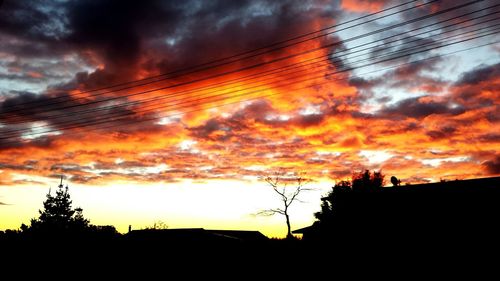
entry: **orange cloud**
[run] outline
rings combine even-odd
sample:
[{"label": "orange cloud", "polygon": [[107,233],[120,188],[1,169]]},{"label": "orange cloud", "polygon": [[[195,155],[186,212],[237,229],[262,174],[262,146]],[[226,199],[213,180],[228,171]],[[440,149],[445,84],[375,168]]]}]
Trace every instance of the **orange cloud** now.
[{"label": "orange cloud", "polygon": [[[382,169],[386,173],[410,182],[428,181],[433,179],[484,176],[496,171],[499,123],[499,103],[496,97],[499,89],[498,66],[470,71],[455,83],[440,80],[423,72],[436,72],[435,61],[416,64],[388,72],[383,79],[354,78],[348,73],[333,75],[340,65],[324,58],[341,46],[320,47],[340,39],[331,37],[311,41],[260,56],[189,74],[176,76],[149,84],[96,96],[82,91],[131,79],[166,72],[191,61],[191,56],[200,56],[201,52],[183,53],[183,49],[169,49],[165,51],[171,57],[164,57],[158,48],[143,50],[125,73],[116,70],[112,62],[97,50],[82,52],[97,68],[94,72],[77,74],[72,82],[79,89],[62,96],[70,108],[49,113],[34,108],[13,114],[6,120],[50,121],[51,128],[57,130],[75,122],[91,123],[96,125],[62,131],[60,135],[40,134],[30,142],[20,133],[13,138],[18,142],[2,145],[0,158],[1,182],[12,182],[37,176],[49,178],[64,174],[76,182],[98,184],[120,180],[139,182],[174,182],[178,180],[241,179],[258,176],[271,169],[306,170],[311,177],[336,179],[349,176],[357,169]],[[194,43],[209,47],[206,57],[223,57],[232,53],[225,34],[209,33]],[[414,94],[391,102],[389,95],[384,103],[369,104],[372,97],[364,92],[379,87]],[[341,1],[344,9],[356,12],[374,12],[383,8],[384,1],[352,1]],[[331,20],[313,17],[307,24],[293,26],[296,34],[331,24]],[[23,102],[35,99],[46,103],[45,96],[27,95],[22,98],[12,98],[10,102]],[[103,100],[107,102],[82,107],[84,102]],[[226,33],[236,35],[243,28],[239,25]],[[98,124],[111,117],[115,117],[112,123]],[[249,36],[244,36],[243,41],[250,46]],[[116,107],[120,102],[128,103],[126,107]],[[159,43],[145,40],[144,45]],[[180,57],[187,61],[177,62]],[[16,128],[25,128],[16,123]]]},{"label": "orange cloud", "polygon": [[380,11],[382,9],[386,2],[385,0],[342,0],[341,3],[341,8],[346,10],[349,11],[361,13],[367,12],[371,13]]}]

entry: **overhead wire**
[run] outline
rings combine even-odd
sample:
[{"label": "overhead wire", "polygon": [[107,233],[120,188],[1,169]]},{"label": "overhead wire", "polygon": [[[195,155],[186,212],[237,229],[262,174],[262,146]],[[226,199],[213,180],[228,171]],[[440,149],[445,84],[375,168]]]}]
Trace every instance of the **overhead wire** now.
[{"label": "overhead wire", "polygon": [[[79,94],[84,94],[135,83],[170,75],[189,70],[195,70],[199,72],[198,68],[208,66],[214,63],[221,62],[225,60],[232,59],[258,51],[267,50],[268,53],[270,48],[299,39],[305,38],[308,36],[323,32],[327,30],[339,27],[350,23],[392,10],[417,1],[419,0],[411,0],[385,9],[337,24],[322,28],[318,30],[273,43],[265,46],[231,55],[192,66],[144,78],[94,89],[80,91]],[[417,8],[439,1],[440,0],[432,0],[412,7],[373,19],[370,22],[394,15],[406,11]],[[282,46],[278,49],[274,49],[271,51],[275,51],[292,46],[295,44],[290,44],[285,46]],[[37,103],[37,101],[29,101],[17,104],[18,105],[24,105],[33,103]],[[350,26],[343,29],[344,30],[368,23],[364,22],[357,25]],[[306,41],[302,41],[296,44],[302,43],[319,38],[320,37],[314,37]],[[147,84],[133,85],[132,87],[143,86]],[[330,34],[321,34],[318,36],[322,37]],[[64,98],[62,97],[52,97],[54,99]],[[256,55],[264,54],[267,52],[262,52]],[[154,83],[162,80],[152,81]],[[475,1],[480,2],[485,0]]]},{"label": "overhead wire", "polygon": [[[115,109],[124,106],[124,107],[150,101],[170,98],[172,96],[179,96],[175,93],[164,97],[155,97],[145,100],[133,101],[126,103],[111,106],[94,108],[86,110],[74,112],[70,112],[73,114],[83,114],[111,109]],[[352,51],[341,56],[338,55],[338,51],[336,57],[329,57],[322,61],[329,61],[333,63],[333,59],[339,59],[339,58],[347,55],[351,55],[360,51],[368,50],[370,48],[367,48],[359,50],[352,52]],[[458,23],[452,24],[442,27],[442,29],[458,24],[475,19],[491,15],[492,14],[498,13],[498,11],[485,15],[480,16],[472,19],[467,19]],[[423,32],[413,35],[387,42],[382,42],[382,44],[389,44],[398,41],[402,41],[413,36],[417,36],[423,34]],[[67,118],[63,115],[56,114],[52,115],[44,115],[44,118],[49,118],[53,117],[62,118]],[[359,47],[375,43],[373,42],[369,42],[357,46],[351,47],[349,50],[355,49]],[[159,89],[152,89],[154,90],[142,91],[138,93],[134,93],[134,95],[152,92]],[[199,90],[197,89],[179,92],[179,94],[188,93],[192,93]],[[396,37],[404,33],[400,33],[398,34],[380,39],[382,41],[388,39],[392,37]],[[436,23],[411,30],[410,31],[414,31],[420,29],[424,29],[429,26],[435,25]],[[411,41],[404,42],[405,44],[421,40],[423,38],[418,38]],[[276,73],[274,69],[270,70],[267,70],[268,74],[264,74],[267,75]],[[21,122],[13,122],[12,118],[9,118],[10,124],[18,124]],[[228,85],[225,83],[221,83],[223,84],[208,87],[210,88],[219,87],[217,86]],[[438,22],[440,23],[454,19],[459,17],[453,17],[453,18]],[[476,24],[481,24],[492,20],[496,20],[496,18],[485,21]],[[446,31],[441,33],[441,34],[458,30],[456,29]],[[331,55],[331,53],[326,54],[316,58],[319,58]],[[71,107],[65,107],[57,109],[58,110],[68,109]],[[425,32],[430,32],[440,29],[438,28]],[[283,70],[287,70],[289,66],[285,66]],[[304,62],[300,61],[302,62],[297,63],[301,68],[300,64]],[[257,74],[251,74],[247,76],[253,76]],[[478,11],[474,11],[474,12],[466,14],[472,14]],[[201,90],[206,89],[206,87],[202,87]],[[340,53],[344,52],[344,50],[341,50]],[[357,56],[352,57],[350,58],[359,57]],[[237,80],[243,81],[238,78]],[[78,104],[73,107],[79,106]],[[18,115],[13,117],[19,117]],[[360,56],[364,54],[358,55]],[[309,61],[309,59],[305,61]]]},{"label": "overhead wire", "polygon": [[[32,109],[36,111],[42,111],[44,110],[48,111],[61,110],[77,107],[93,105],[101,103],[119,100],[123,98],[136,96],[156,91],[189,85],[236,73],[246,70],[250,70],[259,67],[273,63],[282,61],[326,48],[330,48],[336,45],[339,45],[347,42],[356,40],[398,27],[424,19],[441,14],[445,11],[451,11],[455,9],[461,8],[471,3],[475,3],[478,1],[472,1],[427,15],[396,24],[363,34],[344,39],[342,42],[334,42],[311,50],[307,50],[300,53],[277,58],[264,63],[260,63],[234,70],[188,81],[162,87],[146,91],[107,98],[98,100],[94,100],[84,103],[74,104],[57,108],[44,108],[39,106],[35,108],[26,108],[3,111],[0,115],[10,113]],[[466,14],[471,14],[495,7],[500,5],[498,4],[481,9]],[[54,105],[59,103],[48,103],[44,105],[47,106]],[[77,98],[71,101],[75,102],[81,99]],[[446,20],[452,20],[459,17],[455,17]]]},{"label": "overhead wire", "polygon": [[[79,125],[86,126],[91,126],[100,124],[104,124],[105,122],[101,123],[93,124],[78,123],[78,125],[76,124],[72,124],[74,125],[70,128],[77,128],[73,126],[81,126]],[[482,34],[484,35],[480,37],[488,36],[489,35],[494,34],[496,33],[489,33],[485,32],[488,34]],[[110,120],[99,120],[100,122],[105,121],[113,122],[117,121],[115,118],[115,120],[108,121]],[[457,37],[456,36],[462,35],[460,34],[456,35],[453,35],[447,38]],[[477,30],[467,32],[465,33],[470,33],[472,32],[479,31],[479,29]],[[464,41],[460,41],[460,42],[464,42],[469,40],[476,39],[474,38],[470,39],[468,39]],[[190,100],[185,102],[189,102],[187,103],[193,102],[193,100]],[[42,132],[42,134],[51,133],[49,132]],[[32,135],[38,135],[41,133],[35,133]],[[30,134],[24,134],[24,136],[30,136]],[[2,137],[1,139],[6,139],[9,137]],[[398,57],[394,58],[389,58],[392,59],[390,60],[399,58],[401,57]],[[235,97],[228,97],[230,98],[226,98],[226,99],[230,99]],[[386,57],[391,54],[385,54]],[[451,44],[457,44],[457,42],[455,42]],[[380,63],[380,61],[376,62],[374,63]],[[214,96],[211,96],[207,98],[211,98]],[[421,40],[421,38],[420,38],[416,40]],[[34,128],[32,128],[28,130],[32,130]],[[354,69],[355,68],[349,70],[349,71]],[[135,114],[136,114],[136,112],[132,113]],[[423,51],[427,51],[429,50],[425,50]],[[364,67],[366,66],[362,66],[360,67]],[[329,75],[331,74],[327,74],[325,75]],[[481,38],[479,37],[477,37],[477,38]],[[402,51],[400,50],[399,50],[400,52]],[[421,45],[420,47],[422,47]],[[438,47],[440,47],[439,45]],[[411,55],[410,53],[409,55]],[[331,59],[330,57],[329,59]],[[170,104],[169,106],[171,106]],[[155,108],[154,110],[156,110]],[[163,118],[162,116],[161,118]],[[20,132],[19,130],[18,132]],[[5,136],[4,134],[3,136]],[[59,129],[58,130],[59,132]]]},{"label": "overhead wire", "polygon": [[[411,53],[407,53],[397,56],[388,58],[374,62],[363,65],[340,70],[329,73],[323,75],[331,75],[354,70],[358,68],[361,68],[384,62],[401,58],[424,52],[438,48],[445,47],[451,45],[468,41],[482,37],[498,33],[498,30],[493,33],[489,32],[491,33],[481,35],[471,38],[463,39],[459,41],[455,42],[449,43],[435,47],[430,48]],[[74,124],[64,128],[59,128],[55,130],[51,130],[43,132],[34,133],[33,135],[38,135],[41,133],[45,134],[47,133],[77,128],[80,127],[84,127],[102,124],[110,122],[109,120],[98,120],[94,122],[88,122],[84,121],[80,123]],[[217,96],[209,96],[211,97],[206,97],[195,100],[185,101],[183,103],[190,103],[204,99],[216,97]],[[246,93],[230,97],[233,98],[256,93],[261,91],[255,91],[257,92]],[[314,77],[312,78],[304,79],[297,82],[298,83],[306,82],[310,80],[316,79],[319,77]],[[129,115],[134,115],[138,113],[134,112],[130,113],[121,114],[125,117]],[[282,85],[275,87],[288,86],[291,84],[287,81]],[[169,105],[166,107],[178,106],[182,104],[182,102],[174,105]],[[122,120],[124,118],[119,118],[117,119],[111,120],[111,122]],[[223,97],[216,101],[226,100],[229,98]],[[9,137],[0,137],[0,139],[4,139]],[[29,136],[30,134],[24,135]]]},{"label": "overhead wire", "polygon": [[[385,42],[386,45],[385,49],[395,48],[426,40],[432,37],[433,41],[425,45],[412,46],[398,50],[385,55],[390,55],[402,53],[414,49],[431,46],[428,44],[438,44],[455,37],[459,37],[470,33],[479,32],[491,32],[484,27],[472,30],[468,30],[461,33],[442,38],[436,38],[437,35],[430,35],[427,37],[422,37],[413,38],[417,34],[390,41]],[[58,114],[48,115],[44,115],[44,120],[72,118],[77,114],[80,118],[84,115],[102,111],[106,111],[123,108],[130,109],[129,106],[136,105],[141,105],[145,104],[145,108],[151,106],[151,102],[158,101],[166,101],[174,96],[170,95],[168,96],[156,96],[146,100],[134,101],[122,104],[103,107],[94,108],[81,111],[71,112],[71,115],[62,115]],[[321,64],[314,66],[312,65],[323,62],[328,62],[332,64],[343,61],[339,58],[358,52],[356,51],[339,56],[338,54],[333,57],[329,56],[331,53],[324,55],[318,58],[327,57],[321,61],[314,62],[302,65],[299,65],[299,69],[293,72],[287,72],[286,75],[295,74],[314,69],[324,67],[329,64]],[[229,89],[219,90],[222,84],[208,87],[204,87],[190,91],[191,93],[203,90],[203,96],[212,92],[204,92],[209,88],[218,90],[214,92],[225,92],[229,90],[239,88],[239,85]],[[497,20],[500,18],[495,18],[464,27],[463,26],[450,30],[443,31],[440,35],[462,29],[468,28],[475,25],[479,25],[493,20]],[[268,79],[252,81],[248,84],[259,82],[275,83],[269,79],[282,79],[287,77],[276,77],[272,76]],[[256,87],[250,87],[246,84],[246,88],[223,94],[229,94],[251,89]],[[38,126],[27,129],[10,130],[6,132],[29,130],[38,128],[42,128],[45,126]],[[351,60],[358,57],[368,55],[363,53],[358,55],[347,57]],[[10,120],[9,125],[24,123],[24,121],[13,122]],[[499,26],[499,23],[485,27],[488,29]],[[396,45],[388,45],[398,41],[403,41],[403,43]],[[357,51],[365,51],[378,46],[362,49]],[[404,41],[404,40],[411,37],[414,40]],[[354,62],[357,63],[368,60],[366,59]],[[102,117],[106,117],[109,113],[105,113]],[[266,83],[256,86],[264,86],[268,83]],[[276,74],[276,72],[271,72],[271,74]],[[262,75],[257,78],[262,78]],[[305,73],[309,75],[312,73]],[[383,44],[377,45],[382,46]],[[383,51],[379,49],[378,51]]]},{"label": "overhead wire", "polygon": [[[500,40],[479,45],[434,56],[397,65],[379,69],[367,72],[347,78],[340,78],[335,80],[346,80],[374,73],[388,70],[413,64],[422,62],[423,61],[435,59],[475,49],[500,43]],[[186,114],[217,108],[241,103],[243,101],[234,101],[221,104],[213,105],[208,107],[193,109],[188,111],[177,113],[173,113],[168,115],[158,116],[148,118],[139,120],[135,120],[122,123],[118,127],[120,127],[131,124],[138,124],[168,118],[179,116]],[[15,144],[20,145],[20,143],[29,144],[31,139],[27,138],[19,140],[9,140],[1,142],[0,145],[6,146],[4,145]],[[265,97],[269,97],[278,95],[281,93],[272,93],[245,100],[246,102],[259,100]],[[331,83],[327,81],[317,84],[300,88],[295,90],[297,91],[309,88],[315,86]],[[57,134],[59,130],[53,130],[55,131],[33,134],[29,136],[46,135],[53,133]],[[108,124],[97,129],[101,130],[117,127],[117,125],[112,124]],[[82,130],[83,132],[96,131],[96,129],[90,130],[86,129]]]}]

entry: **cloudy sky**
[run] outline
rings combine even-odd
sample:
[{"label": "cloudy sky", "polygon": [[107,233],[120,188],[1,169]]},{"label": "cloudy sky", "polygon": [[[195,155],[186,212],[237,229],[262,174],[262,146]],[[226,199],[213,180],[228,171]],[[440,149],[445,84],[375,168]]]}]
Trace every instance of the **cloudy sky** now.
[{"label": "cloudy sky", "polygon": [[37,214],[48,188],[57,186],[61,174],[69,184],[75,201],[95,224],[115,224],[123,232],[130,223],[139,228],[161,220],[171,227],[192,227],[258,229],[269,235],[284,235],[282,218],[263,218],[250,215],[260,209],[274,207],[279,203],[260,177],[278,170],[290,174],[304,171],[313,181],[314,192],[305,195],[305,203],[294,205],[292,224],[300,228],[311,223],[322,193],[337,180],[350,177],[354,171],[380,169],[388,176],[396,176],[406,183],[494,176],[500,174],[500,97],[499,3],[492,0],[476,1],[460,0],[420,1],[356,0],[244,1],[218,0],[146,1],[22,1],[4,0],[0,7],[0,229],[15,228]]}]

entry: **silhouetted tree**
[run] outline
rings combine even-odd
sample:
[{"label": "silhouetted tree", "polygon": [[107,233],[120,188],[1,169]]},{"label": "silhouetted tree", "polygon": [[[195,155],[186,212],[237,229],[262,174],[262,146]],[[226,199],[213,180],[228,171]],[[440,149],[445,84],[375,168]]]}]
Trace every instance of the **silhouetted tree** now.
[{"label": "silhouetted tree", "polygon": [[153,225],[149,226],[148,226],[144,229],[151,230],[164,230],[169,228],[169,226],[164,222],[160,220],[153,222]]},{"label": "silhouetted tree", "polygon": [[383,186],[385,182],[384,181],[384,175],[380,171],[371,173],[369,170],[365,170],[365,172],[361,172],[353,175],[352,180],[352,187],[353,191],[370,192],[376,191],[380,190]]},{"label": "silhouetted tree", "polygon": [[344,217],[348,215],[345,210],[349,209],[347,197],[353,192],[375,192],[381,190],[384,183],[384,175],[380,172],[375,172],[371,173],[367,170],[353,175],[351,181],[341,181],[333,187],[331,191],[326,196],[322,198],[321,211],[314,214],[317,220],[317,225],[320,227],[321,231],[328,231],[332,230],[332,226],[336,216],[342,211],[344,213]]},{"label": "silhouetted tree", "polygon": [[342,197],[346,194],[352,192],[351,182],[347,181],[341,181],[332,188],[332,189],[325,197],[321,198],[322,202],[321,205],[321,211],[314,214],[317,220],[323,223],[328,223],[332,221],[335,214],[338,206],[342,200]]},{"label": "silhouetted tree", "polygon": [[[271,216],[277,214],[283,215],[285,217],[287,228],[287,238],[294,238],[291,232],[291,228],[289,212],[290,205],[295,201],[300,201],[298,198],[299,194],[304,191],[311,190],[303,187],[311,180],[298,176],[288,176],[282,173],[276,173],[274,177],[269,176],[265,178],[265,181],[272,187],[276,194],[278,194],[283,205],[283,208],[270,209],[264,210],[259,212],[258,215]],[[289,187],[288,183],[295,182],[295,187]]]},{"label": "silhouetted tree", "polygon": [[29,227],[23,224],[21,228],[24,232],[45,233],[70,232],[77,233],[89,228],[89,221],[83,217],[83,210],[79,208],[72,209],[72,201],[68,192],[68,186],[64,187],[63,186],[61,177],[61,182],[54,197],[52,194],[50,189],[46,196],[46,199],[43,203],[44,209],[39,211],[39,219],[31,219],[31,224]]}]

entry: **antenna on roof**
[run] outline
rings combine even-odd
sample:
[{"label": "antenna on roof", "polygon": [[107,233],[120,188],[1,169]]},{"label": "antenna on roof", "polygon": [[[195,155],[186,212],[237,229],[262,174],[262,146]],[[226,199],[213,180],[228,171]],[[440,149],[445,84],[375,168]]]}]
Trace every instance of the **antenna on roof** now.
[{"label": "antenna on roof", "polygon": [[399,186],[401,183],[401,181],[394,176],[391,177],[391,182],[393,185],[394,186]]},{"label": "antenna on roof", "polygon": [[60,183],[59,188],[62,188],[63,186],[63,175],[61,175]]}]

